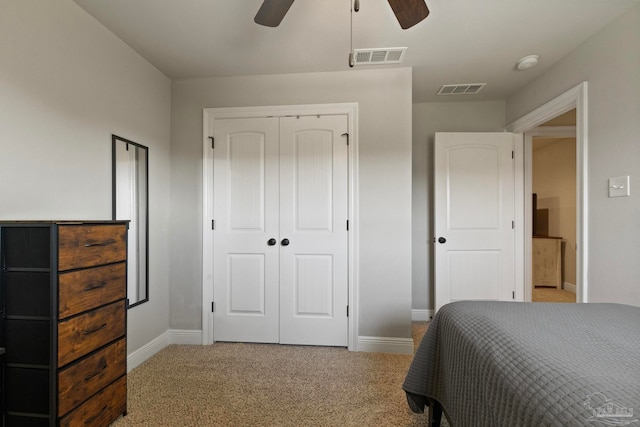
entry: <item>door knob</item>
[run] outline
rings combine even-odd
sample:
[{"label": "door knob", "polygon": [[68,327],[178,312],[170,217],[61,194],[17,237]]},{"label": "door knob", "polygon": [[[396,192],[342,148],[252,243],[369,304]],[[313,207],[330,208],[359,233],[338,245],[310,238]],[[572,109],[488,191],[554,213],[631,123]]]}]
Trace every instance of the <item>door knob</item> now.
[{"label": "door knob", "polygon": [[446,242],[446,239],[443,237],[439,237],[438,240],[438,242],[442,244]]},{"label": "door knob", "polygon": [[286,238],[282,240],[281,243],[282,246],[288,246],[290,242],[288,238],[287,240]]},{"label": "door knob", "polygon": [[277,242],[275,238],[270,238],[272,239],[269,239],[267,243],[269,246],[273,246],[276,245]]}]

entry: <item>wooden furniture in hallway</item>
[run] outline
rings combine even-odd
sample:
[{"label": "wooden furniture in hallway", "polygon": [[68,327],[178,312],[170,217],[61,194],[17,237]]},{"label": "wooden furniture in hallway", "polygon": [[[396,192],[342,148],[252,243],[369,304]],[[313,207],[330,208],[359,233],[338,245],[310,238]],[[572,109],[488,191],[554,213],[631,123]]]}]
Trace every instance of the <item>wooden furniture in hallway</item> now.
[{"label": "wooden furniture in hallway", "polygon": [[532,253],[532,266],[533,284],[534,288],[540,286],[562,288],[562,271],[561,248],[561,237],[539,236],[533,236]]}]

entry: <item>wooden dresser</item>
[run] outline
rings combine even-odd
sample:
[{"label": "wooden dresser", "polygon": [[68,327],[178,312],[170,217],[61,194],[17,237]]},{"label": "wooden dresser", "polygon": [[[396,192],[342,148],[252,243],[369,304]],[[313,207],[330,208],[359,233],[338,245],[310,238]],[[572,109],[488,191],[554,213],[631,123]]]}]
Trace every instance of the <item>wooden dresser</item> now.
[{"label": "wooden dresser", "polygon": [[562,289],[562,268],[561,249],[562,237],[540,236],[533,236],[532,243],[532,279],[534,287],[553,287],[558,289]]},{"label": "wooden dresser", "polygon": [[127,221],[84,222],[38,221],[34,222],[0,222],[0,315],[0,346],[6,350],[1,364],[4,374],[4,393],[3,417],[5,426],[106,426],[126,411],[126,319]]}]

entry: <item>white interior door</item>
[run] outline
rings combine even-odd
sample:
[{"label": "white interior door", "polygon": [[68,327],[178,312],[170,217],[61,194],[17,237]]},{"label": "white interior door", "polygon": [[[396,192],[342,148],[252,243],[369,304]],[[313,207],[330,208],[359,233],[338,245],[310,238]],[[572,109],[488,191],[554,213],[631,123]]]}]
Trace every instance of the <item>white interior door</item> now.
[{"label": "white interior door", "polygon": [[304,117],[262,118],[216,120],[214,134],[216,145],[214,152],[214,300],[214,340],[230,341],[347,346],[348,243],[347,238],[347,139],[343,134],[347,132],[347,116],[310,116]]},{"label": "white interior door", "polygon": [[452,301],[463,300],[513,300],[515,287],[514,246],[514,135],[510,133],[436,133],[434,156],[434,176],[435,310]]},{"label": "white interior door", "polygon": [[338,346],[347,346],[348,237],[347,226],[347,177],[348,151],[346,134],[348,125],[346,116],[308,116],[299,118],[291,117],[281,118],[280,227],[281,240],[289,244],[280,246],[280,307],[281,311],[280,332],[280,342],[284,344],[308,344]]},{"label": "white interior door", "polygon": [[279,339],[279,245],[269,245],[269,239],[278,239],[279,217],[279,124],[276,118],[216,119],[214,133],[216,144],[214,151],[214,266],[214,339],[220,341],[277,343]]}]

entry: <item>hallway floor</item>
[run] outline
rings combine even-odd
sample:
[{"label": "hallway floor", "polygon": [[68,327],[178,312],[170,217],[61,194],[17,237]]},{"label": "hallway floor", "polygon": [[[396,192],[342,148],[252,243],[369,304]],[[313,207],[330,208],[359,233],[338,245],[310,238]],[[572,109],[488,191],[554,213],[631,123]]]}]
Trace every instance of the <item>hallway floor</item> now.
[{"label": "hallway floor", "polygon": [[538,287],[533,289],[532,296],[532,302],[552,302],[575,303],[576,301],[576,294],[572,292],[561,289],[540,287]]}]

